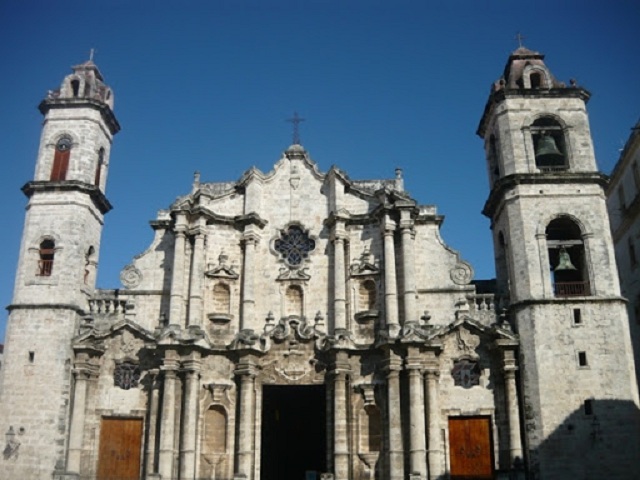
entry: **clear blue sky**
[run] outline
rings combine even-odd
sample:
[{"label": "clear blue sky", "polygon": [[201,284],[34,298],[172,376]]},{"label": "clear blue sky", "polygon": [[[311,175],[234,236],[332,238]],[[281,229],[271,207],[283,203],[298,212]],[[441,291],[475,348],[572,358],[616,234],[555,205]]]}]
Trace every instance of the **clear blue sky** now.
[{"label": "clear blue sky", "polygon": [[[104,288],[119,288],[118,272],[153,239],[148,221],[191,187],[194,170],[200,170],[203,181],[234,181],[252,164],[267,172],[291,142],[291,126],[284,121],[296,110],[307,119],[301,126],[302,143],[324,172],[334,163],[355,179],[392,177],[396,165],[404,169],[407,190],[422,204],[435,204],[446,217],[442,237],[475,267],[476,278],[492,278],[494,272],[489,223],[480,213],[488,192],[482,141],[474,134],[492,83],[500,76],[509,53],[517,47],[516,32],[523,32],[525,46],[546,54],[546,63],[559,80],[574,78],[593,93],[589,107],[598,163],[603,172],[610,173],[622,144],[640,115],[640,63],[637,59],[640,4],[636,1],[407,1],[141,1],[0,1],[0,59],[3,69],[0,93],[0,126],[4,172],[0,177],[0,196],[4,233],[0,238],[0,304],[10,304],[26,200],[19,189],[33,175],[42,119],[36,107],[49,89],[57,88],[71,65],[86,61],[91,48],[97,49],[95,60],[115,94],[115,113],[122,126],[112,150],[107,195],[115,208],[106,218],[97,283]],[[0,339],[3,335],[7,312],[0,313]]]}]

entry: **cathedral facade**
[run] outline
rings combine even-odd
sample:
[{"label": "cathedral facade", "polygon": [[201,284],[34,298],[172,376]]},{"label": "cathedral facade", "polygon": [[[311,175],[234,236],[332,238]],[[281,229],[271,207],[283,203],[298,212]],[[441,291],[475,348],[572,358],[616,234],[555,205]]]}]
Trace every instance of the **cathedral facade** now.
[{"label": "cathedral facade", "polygon": [[34,179],[23,186],[28,205],[7,334],[0,402],[0,427],[6,436],[0,478],[23,479],[413,480],[519,478],[635,478],[640,476],[638,395],[624,300],[620,294],[604,195],[605,177],[597,171],[586,110],[588,90],[556,81],[538,53],[521,47],[509,57],[503,76],[493,86],[477,132],[484,141],[491,190],[483,211],[492,221],[497,272],[496,282],[474,282],[472,267],[442,241],[439,231],[443,219],[434,206],[421,205],[403,189],[402,171],[382,180],[354,180],[336,166],[323,173],[299,142],[288,147],[268,174],[251,167],[238,181],[209,183],[196,176],[189,190],[153,221],[154,242],[122,270],[120,290],[95,288],[103,218],[111,206],[105,195],[112,141],[120,128],[113,111],[113,95],[93,61],[78,65],[39,106],[45,118]]}]

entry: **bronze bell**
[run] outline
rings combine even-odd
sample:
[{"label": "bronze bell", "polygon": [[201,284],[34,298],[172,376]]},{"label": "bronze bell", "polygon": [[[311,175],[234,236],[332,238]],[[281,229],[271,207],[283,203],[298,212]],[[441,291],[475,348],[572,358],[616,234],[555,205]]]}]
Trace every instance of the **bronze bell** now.
[{"label": "bronze bell", "polygon": [[559,260],[558,264],[554,270],[554,271],[573,270],[577,270],[577,268],[572,264],[571,259],[569,254],[564,247],[561,247],[559,253]]},{"label": "bronze bell", "polygon": [[554,138],[550,135],[546,134],[542,134],[537,143],[535,156],[537,165],[560,165],[564,164],[564,156],[557,146]]}]

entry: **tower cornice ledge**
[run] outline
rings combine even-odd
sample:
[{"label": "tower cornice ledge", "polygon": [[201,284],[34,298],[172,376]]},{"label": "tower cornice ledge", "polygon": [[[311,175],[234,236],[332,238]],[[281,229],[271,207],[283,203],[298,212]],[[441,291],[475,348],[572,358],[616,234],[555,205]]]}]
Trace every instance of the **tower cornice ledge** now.
[{"label": "tower cornice ledge", "polygon": [[58,109],[62,108],[66,109],[71,108],[91,108],[99,111],[104,121],[109,128],[112,135],[114,135],[120,131],[120,125],[110,107],[106,104],[99,100],[88,98],[47,98],[40,103],[38,107],[39,111],[44,115],[51,109]]},{"label": "tower cornice ledge", "polygon": [[518,185],[523,185],[578,184],[595,184],[599,185],[604,189],[608,184],[608,176],[599,172],[556,172],[554,173],[524,173],[508,175],[500,179],[491,191],[482,211],[485,216],[492,218],[505,195],[508,190]]},{"label": "tower cornice ledge", "polygon": [[113,207],[103,193],[97,186],[76,180],[54,181],[35,181],[27,182],[21,189],[26,196],[30,198],[35,192],[52,192],[77,191],[90,196],[94,204],[103,215],[109,212]]},{"label": "tower cornice ledge", "polygon": [[85,315],[85,310],[76,305],[71,304],[67,304],[61,303],[62,304],[48,303],[37,304],[33,303],[18,303],[14,304],[10,304],[5,308],[10,312],[14,310],[22,310],[51,309],[71,310],[81,315]]},{"label": "tower cornice ledge", "polygon": [[524,97],[533,98],[581,98],[586,104],[592,96],[590,92],[584,88],[575,86],[577,87],[571,87],[544,89],[523,89],[503,88],[492,92],[488,99],[481,119],[477,129],[476,134],[484,139],[486,133],[487,121],[496,105],[509,98],[520,98]]},{"label": "tower cornice ledge", "polygon": [[627,304],[628,300],[620,296],[572,296],[570,297],[558,297],[539,299],[528,299],[514,302],[509,305],[508,310],[512,312],[525,308],[536,305],[567,304],[582,304],[586,301],[592,303],[613,303],[611,304],[620,303]]}]

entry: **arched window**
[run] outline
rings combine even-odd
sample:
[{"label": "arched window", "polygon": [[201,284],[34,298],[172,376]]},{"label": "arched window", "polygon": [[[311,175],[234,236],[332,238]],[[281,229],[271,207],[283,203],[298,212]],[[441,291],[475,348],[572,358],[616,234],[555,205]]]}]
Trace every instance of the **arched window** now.
[{"label": "arched window", "polygon": [[214,312],[218,313],[227,314],[230,312],[230,290],[229,286],[223,283],[215,283],[213,290]]},{"label": "arched window", "polygon": [[104,148],[100,148],[97,161],[95,174],[94,185],[99,186],[100,184],[101,175],[102,169],[104,162],[104,158],[105,152]]},{"label": "arched window", "polygon": [[547,245],[555,297],[581,296],[590,295],[590,290],[587,267],[585,257],[584,244],[579,226],[569,218],[561,217],[550,222],[546,229]]},{"label": "arched window", "polygon": [[52,273],[54,260],[55,250],[55,242],[50,239],[46,239],[41,242],[39,247],[38,276],[50,276]]},{"label": "arched window", "polygon": [[65,180],[67,174],[72,143],[71,138],[64,136],[57,141],[55,148],[54,159],[50,177],[50,181],[61,181]]},{"label": "arched window", "polygon": [[377,297],[376,286],[374,281],[369,279],[364,281],[360,283],[359,292],[359,310],[372,310],[376,309],[377,301]]},{"label": "arched window", "polygon": [[72,79],[70,83],[72,91],[72,95],[74,98],[79,96],[80,81],[77,79]]},{"label": "arched window", "polygon": [[537,89],[542,87],[542,76],[540,72],[532,72],[529,77],[530,81],[530,85],[532,89]]},{"label": "arched window", "polygon": [[294,316],[303,317],[303,291],[301,287],[297,285],[292,285],[287,288],[286,293],[286,316]]},{"label": "arched window", "polygon": [[531,127],[531,131],[535,154],[535,163],[537,168],[544,172],[565,170],[569,168],[566,148],[566,144],[564,134],[562,127],[556,120],[551,117],[541,117],[534,121]]}]

